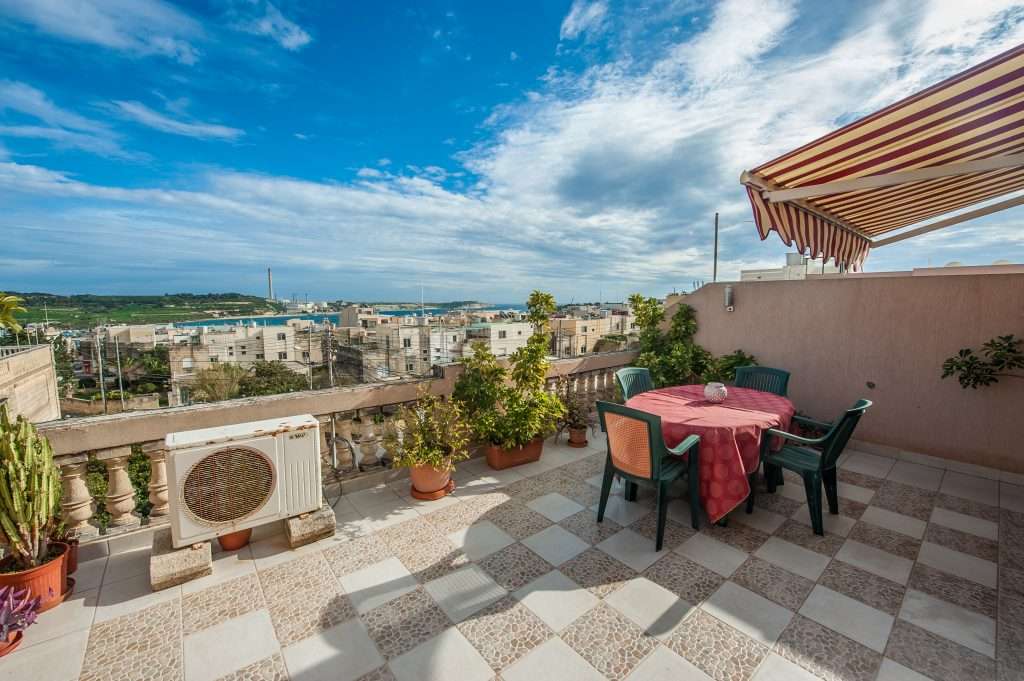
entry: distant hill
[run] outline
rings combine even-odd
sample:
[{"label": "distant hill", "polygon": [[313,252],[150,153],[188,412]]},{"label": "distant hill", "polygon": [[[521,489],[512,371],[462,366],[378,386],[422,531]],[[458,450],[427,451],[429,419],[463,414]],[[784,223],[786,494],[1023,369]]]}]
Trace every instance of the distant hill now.
[{"label": "distant hill", "polygon": [[104,323],[164,323],[208,318],[212,316],[246,316],[277,312],[283,309],[279,304],[270,302],[260,297],[232,292],[199,294],[181,293],[158,295],[97,295],[87,294],[63,295],[41,292],[23,292],[9,291],[9,293],[23,298],[28,312],[17,316],[22,323],[39,322],[48,317],[52,323],[71,328],[83,328]]}]

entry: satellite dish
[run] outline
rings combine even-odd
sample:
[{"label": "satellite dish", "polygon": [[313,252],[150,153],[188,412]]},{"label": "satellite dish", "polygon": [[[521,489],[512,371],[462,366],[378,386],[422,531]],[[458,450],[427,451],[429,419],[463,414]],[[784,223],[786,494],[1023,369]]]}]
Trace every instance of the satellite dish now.
[{"label": "satellite dish", "polygon": [[963,264],[959,261],[952,261],[947,263],[946,263],[945,267],[959,267]]}]

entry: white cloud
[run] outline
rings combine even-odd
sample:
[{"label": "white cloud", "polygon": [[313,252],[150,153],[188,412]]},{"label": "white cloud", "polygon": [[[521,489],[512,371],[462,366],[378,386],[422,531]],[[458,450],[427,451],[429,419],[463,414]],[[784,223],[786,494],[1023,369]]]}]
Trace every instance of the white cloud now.
[{"label": "white cloud", "polygon": [[112,111],[122,117],[140,124],[166,133],[202,139],[234,140],[245,134],[243,130],[214,123],[181,121],[156,111],[137,101],[115,101],[111,103]]},{"label": "white cloud", "polygon": [[263,13],[240,20],[234,24],[235,28],[245,32],[270,38],[286,49],[293,51],[300,49],[312,41],[311,35],[297,24],[284,16],[279,9],[269,2],[264,2],[259,6]]},{"label": "white cloud", "polygon": [[560,38],[564,40],[573,40],[586,33],[593,35],[599,34],[604,28],[609,6],[605,0],[574,0],[569,12],[563,20],[560,30]]},{"label": "white cloud", "polygon": [[187,64],[194,64],[199,58],[199,52],[191,43],[203,34],[200,24],[183,12],[160,0],[0,0],[0,13],[40,31],[66,40],[104,46],[114,50],[139,56],[159,55]]},{"label": "white cloud", "polygon": [[517,61],[520,57],[519,54],[515,51],[510,51],[509,56],[509,60],[515,62],[513,61]]}]

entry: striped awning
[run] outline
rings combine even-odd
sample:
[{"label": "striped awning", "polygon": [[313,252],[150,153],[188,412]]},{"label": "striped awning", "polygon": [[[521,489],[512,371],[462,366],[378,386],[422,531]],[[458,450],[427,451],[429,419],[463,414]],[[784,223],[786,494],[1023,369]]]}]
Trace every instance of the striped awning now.
[{"label": "striped awning", "polygon": [[869,249],[1023,203],[1021,196],[883,239],[887,234],[1024,189],[1024,45],[1015,48],[741,175],[762,240],[774,229],[786,243],[813,257],[823,257],[857,270]]}]

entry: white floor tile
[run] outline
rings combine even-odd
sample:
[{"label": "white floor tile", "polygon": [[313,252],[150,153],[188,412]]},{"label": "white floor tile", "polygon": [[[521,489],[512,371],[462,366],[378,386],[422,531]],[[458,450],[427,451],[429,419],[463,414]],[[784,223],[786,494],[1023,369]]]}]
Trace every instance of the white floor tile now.
[{"label": "white floor tile", "polygon": [[678,547],[676,551],[705,567],[725,577],[729,577],[748,557],[747,553],[703,534],[699,533],[691,537]]},{"label": "white floor tile", "polygon": [[95,589],[102,583],[108,557],[104,556],[85,562],[79,562],[77,570],[73,576],[75,580],[75,590],[87,591]]},{"label": "white floor tile", "polygon": [[[692,529],[692,518],[689,498],[676,498],[669,501],[666,513],[667,518],[684,526]],[[706,522],[705,518],[701,517],[701,522]]]},{"label": "white floor tile", "polygon": [[701,609],[765,645],[771,647],[793,617],[793,612],[769,600],[728,580],[701,605]]},{"label": "white floor tile", "polygon": [[553,570],[521,588],[513,595],[555,631],[560,631],[599,603],[598,599],[591,593],[574,582],[558,570]]},{"label": "white floor tile", "polygon": [[244,614],[185,637],[183,642],[184,681],[213,681],[277,652],[279,646],[268,611],[261,609]]},{"label": "white floor tile", "polygon": [[537,647],[525,656],[502,671],[501,678],[505,681],[606,681],[604,677],[566,643],[559,638],[555,637]]},{"label": "white floor tile", "polygon": [[745,506],[729,514],[729,522],[737,522],[769,534],[773,534],[786,520],[786,516],[769,511],[755,505],[754,511],[748,515],[745,511]]},{"label": "white floor tile", "polygon": [[918,539],[923,537],[928,523],[918,519],[874,506],[869,506],[861,516],[861,521]]},{"label": "white floor tile", "polygon": [[38,615],[35,623],[26,629],[20,647],[24,648],[34,645],[78,631],[87,630],[91,627],[94,619],[98,601],[99,590],[79,591],[76,584],[75,592],[60,606]]},{"label": "white floor tile", "polygon": [[213,554],[212,574],[182,584],[182,594],[188,594],[198,592],[216,584],[223,583],[250,574],[256,574],[256,562],[248,545],[235,552],[222,552]]},{"label": "white floor tile", "polygon": [[353,681],[384,664],[383,660],[360,619],[354,618],[287,647],[283,649],[282,653],[291,681]]},{"label": "white floor tile", "polygon": [[820,681],[818,677],[792,662],[774,653],[769,653],[750,681]]},{"label": "white floor tile", "polygon": [[998,541],[998,534],[999,528],[997,523],[989,521],[969,515],[963,514],[940,507],[935,507],[932,512],[930,521],[936,524],[989,539],[993,541]]},{"label": "white floor tile", "polygon": [[[846,537],[856,523],[856,520],[840,514],[834,515],[828,512],[827,505],[823,510],[823,527],[826,532],[840,536]],[[812,527],[808,506],[805,504],[792,514],[792,518],[796,521],[808,527]]]},{"label": "white floor tile", "polygon": [[665,553],[655,551],[656,545],[654,540],[643,536],[630,529],[624,529],[595,546],[628,566],[639,572],[650,566]]},{"label": "white floor tile", "polygon": [[[652,499],[639,496],[637,502],[628,502],[621,496],[613,496],[608,499],[604,517],[623,526],[628,526],[645,516],[653,509]],[[599,504],[594,504],[591,508],[596,512]],[[644,489],[641,487],[641,496]]]},{"label": "white floor tile", "polygon": [[883,659],[876,681],[933,681],[933,680],[906,667],[888,658]]},{"label": "white floor tile", "polygon": [[1001,507],[1020,513],[1024,513],[1024,486],[1017,485],[1006,482],[1000,482],[999,502]]},{"label": "white floor tile", "polygon": [[663,646],[658,646],[645,660],[638,665],[630,675],[626,677],[626,681],[711,681],[712,678],[684,658]]},{"label": "white floor tile", "polygon": [[771,537],[753,554],[760,558],[813,581],[818,579],[829,563],[828,557],[776,537]]},{"label": "white floor tile", "polygon": [[489,521],[484,520],[448,535],[448,539],[472,561],[479,560],[513,543],[515,539]]},{"label": "white floor tile", "polygon": [[364,613],[414,589],[417,585],[417,581],[397,558],[390,558],[344,576],[340,580],[343,588],[358,611]]},{"label": "white floor tile", "polygon": [[945,471],[940,468],[935,468],[906,461],[897,461],[888,475],[889,480],[931,491],[938,491]]},{"label": "white floor tile", "polygon": [[153,593],[150,583],[150,579],[148,573],[115,582],[111,584],[105,584],[101,587],[94,620],[94,624],[106,621],[169,600],[179,597],[181,593],[180,587],[173,587]]},{"label": "white floor tile", "polygon": [[991,588],[996,588],[997,565],[989,561],[926,541],[922,543],[918,558],[918,562],[943,571],[978,583]]},{"label": "white floor tile", "polygon": [[992,658],[995,658],[995,645],[996,625],[994,620],[972,611],[912,589],[908,589],[904,598],[899,617],[931,632]]},{"label": "white floor tile", "polygon": [[663,587],[643,577],[636,577],[605,598],[605,602],[639,626],[649,635],[662,639],[667,638],[689,613],[693,611],[694,607]]},{"label": "white floor tile", "polygon": [[403,504],[401,497],[386,485],[379,485],[375,487],[345,494],[342,498],[349,503],[357,510],[368,515],[378,515]]},{"label": "white floor tile", "polygon": [[27,648],[23,645],[13,652],[0,659],[0,681],[76,681],[79,677],[89,637],[89,630],[80,630]]},{"label": "white floor tile", "polygon": [[505,590],[497,585],[479,566],[472,564],[424,584],[425,589],[454,623],[458,623],[505,596]]},{"label": "white floor tile", "polygon": [[441,633],[391,661],[389,665],[397,681],[449,681],[454,678],[464,681],[488,681],[493,678],[494,672],[475,648],[456,628],[448,628]]},{"label": "white floor tile", "polygon": [[801,484],[790,482],[776,488],[776,493],[782,496],[798,502],[806,502],[806,494],[805,487]]},{"label": "white floor tile", "polygon": [[107,584],[143,574],[148,575],[151,552],[151,548],[141,548],[113,555],[108,559],[104,575],[103,582]]},{"label": "white floor tile", "polygon": [[527,502],[527,506],[548,518],[551,521],[556,523],[584,509],[583,506],[570,499],[558,493],[549,493]]},{"label": "white floor tile", "polygon": [[995,504],[998,499],[999,485],[998,481],[970,475],[953,471],[947,471],[941,484],[940,492],[977,501],[986,504]]},{"label": "white floor tile", "polygon": [[852,452],[842,463],[840,467],[851,471],[879,478],[886,478],[891,470],[895,463],[894,459],[888,457],[857,451],[859,452]]},{"label": "white floor tile", "polygon": [[907,584],[913,564],[910,560],[891,554],[880,549],[851,540],[847,540],[835,557],[838,559],[877,575],[891,580],[901,584]]},{"label": "white floor tile", "polygon": [[582,541],[574,534],[557,525],[553,525],[523,540],[521,542],[554,566],[558,566],[574,557],[591,546],[587,543]]},{"label": "white floor tile", "polygon": [[820,585],[816,585],[799,611],[803,615],[868,647],[883,653],[894,621],[894,617],[847,596]]},{"label": "white floor tile", "polygon": [[[864,504],[869,504],[875,493],[874,490],[840,481],[837,485],[837,492],[839,497],[852,500]],[[823,500],[824,498],[824,489],[823,491]]]}]

